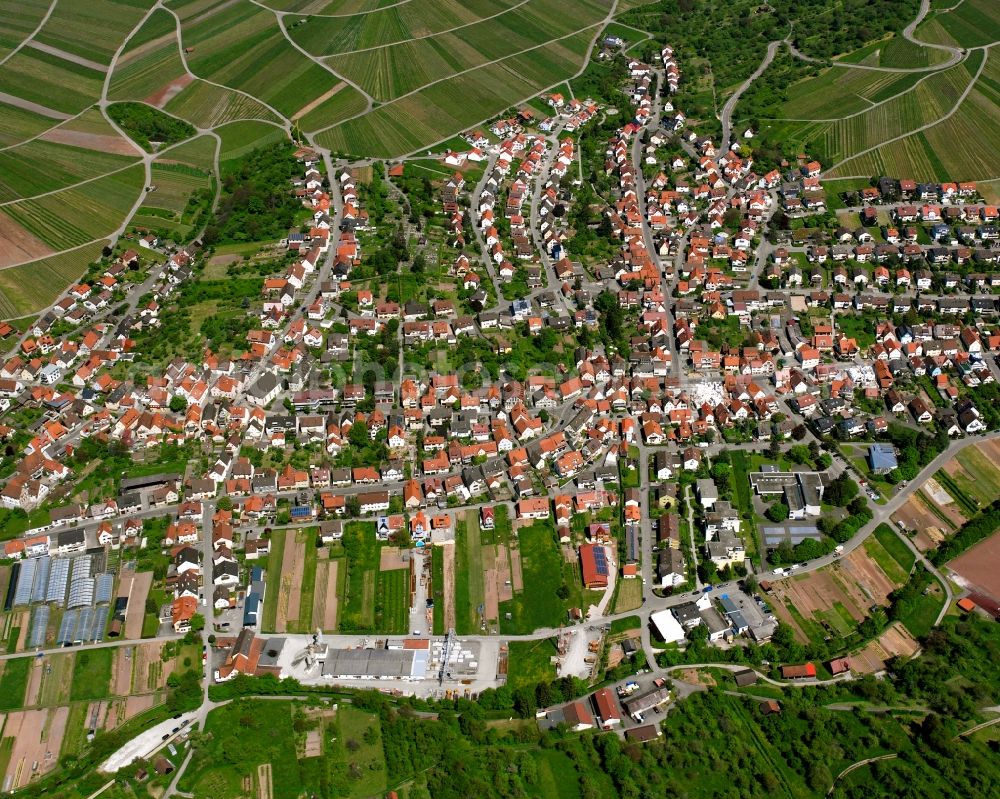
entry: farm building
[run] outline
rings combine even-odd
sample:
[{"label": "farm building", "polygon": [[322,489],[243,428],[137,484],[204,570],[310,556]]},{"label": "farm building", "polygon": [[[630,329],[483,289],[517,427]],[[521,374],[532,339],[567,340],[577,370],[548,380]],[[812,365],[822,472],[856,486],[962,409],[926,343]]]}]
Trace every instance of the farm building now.
[{"label": "farm building", "polygon": [[606,550],[603,545],[591,544],[583,544],[579,549],[583,582],[585,587],[593,589],[601,589],[608,587],[609,575],[609,569]]},{"label": "farm building", "polygon": [[594,705],[600,720],[600,724],[603,729],[608,729],[621,723],[622,719],[616,700],[614,692],[610,688],[606,687],[596,692],[593,696]]},{"label": "farm building", "polygon": [[781,667],[781,671],[783,679],[804,679],[816,677],[816,667],[811,663],[797,665],[786,665]]}]

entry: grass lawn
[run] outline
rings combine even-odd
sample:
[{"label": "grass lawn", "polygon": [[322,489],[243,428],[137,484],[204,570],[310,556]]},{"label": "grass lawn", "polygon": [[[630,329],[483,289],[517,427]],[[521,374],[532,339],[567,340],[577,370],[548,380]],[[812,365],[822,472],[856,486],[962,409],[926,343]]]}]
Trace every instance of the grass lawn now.
[{"label": "grass lawn", "polygon": [[[635,615],[615,620],[611,624],[609,634],[612,635],[620,634],[631,630],[640,629],[641,625],[641,619],[639,615]],[[629,581],[632,582],[639,582],[637,581]]]},{"label": "grass lawn", "polygon": [[617,594],[614,607],[614,613],[620,613],[635,609],[640,607],[642,603],[642,583],[641,579],[627,579],[619,578],[617,585]]},{"label": "grass lawn", "polygon": [[509,644],[508,679],[508,687],[513,690],[523,685],[529,685],[552,680],[556,677],[556,668],[550,661],[551,657],[557,654],[555,639],[549,638],[536,641],[514,641]]},{"label": "grass lawn", "polygon": [[874,536],[882,546],[904,570],[908,575],[912,569],[916,556],[888,524],[881,524],[874,530]]},{"label": "grass lawn", "polygon": [[[211,796],[215,799],[235,799],[246,794],[243,781],[247,777],[255,787],[259,765],[271,764],[272,799],[295,799],[304,794],[318,793],[320,789],[318,777],[310,766],[316,759],[299,759],[296,743],[302,735],[293,728],[293,713],[300,711],[300,702],[239,700],[211,711],[206,724],[206,743],[200,747],[181,782],[182,790],[193,792],[196,796]],[[239,757],[232,757],[232,752],[239,752]]]},{"label": "grass lawn", "polygon": [[379,546],[376,539],[374,522],[350,522],[345,525],[343,544],[346,556],[342,563],[347,569],[346,594],[341,604],[339,627],[341,631],[373,631],[375,623],[376,585],[379,566]]},{"label": "grass lawn", "polygon": [[441,635],[445,634],[444,625],[444,576],[443,572],[444,558],[442,547],[435,546],[431,548],[432,566],[432,591],[431,596],[434,602],[433,613],[433,635]]},{"label": "grass lawn", "polygon": [[897,585],[904,583],[908,574],[875,537],[869,537],[863,544],[865,551],[878,565],[890,580]]},{"label": "grass lawn", "polygon": [[270,539],[270,551],[266,565],[266,586],[262,619],[260,624],[261,630],[274,630],[276,626],[276,619],[280,580],[286,530],[273,530]]},{"label": "grass lawn", "polygon": [[914,637],[919,639],[930,632],[945,600],[945,595],[939,583],[934,580],[928,593],[920,596],[913,604],[909,612],[900,618],[903,625]]},{"label": "grass lawn", "polygon": [[378,571],[376,582],[376,591],[375,626],[378,632],[390,634],[405,634],[409,632],[410,588],[410,569],[396,569],[388,571]]},{"label": "grass lawn", "polygon": [[382,795],[386,789],[387,775],[379,721],[374,715],[341,703],[337,713],[335,724],[338,730],[331,759],[335,768],[347,769],[348,763],[356,763],[359,777],[350,782],[349,796],[362,797]]},{"label": "grass lawn", "polygon": [[[525,634],[540,628],[557,627],[566,620],[567,602],[557,595],[559,584],[554,576],[561,573],[566,574],[558,544],[550,522],[540,521],[529,527],[520,528],[519,536],[524,591],[516,593],[512,600],[500,604],[500,632],[514,634]],[[565,564],[574,568],[576,564]]]},{"label": "grass lawn", "polygon": [[111,676],[114,651],[110,648],[82,650],[76,654],[70,697],[73,700],[93,700],[107,698],[109,691],[109,683]]},{"label": "grass lawn", "polygon": [[300,594],[299,617],[297,621],[289,619],[288,626],[290,632],[309,633],[314,630],[313,621],[313,606],[315,590],[317,566],[317,549],[314,544],[317,533],[317,528],[309,528],[296,531],[297,542],[304,543],[304,568]]},{"label": "grass lawn", "polygon": [[3,662],[3,667],[0,673],[0,711],[14,710],[23,707],[25,696],[29,671],[31,667],[32,657],[10,659]]},{"label": "grass lawn", "polygon": [[[485,599],[484,575],[482,564],[482,544],[478,523],[470,520],[468,512],[461,520],[456,521],[455,588],[455,603],[456,631],[459,635],[479,632],[480,609]],[[469,529],[474,523],[476,529]]]}]

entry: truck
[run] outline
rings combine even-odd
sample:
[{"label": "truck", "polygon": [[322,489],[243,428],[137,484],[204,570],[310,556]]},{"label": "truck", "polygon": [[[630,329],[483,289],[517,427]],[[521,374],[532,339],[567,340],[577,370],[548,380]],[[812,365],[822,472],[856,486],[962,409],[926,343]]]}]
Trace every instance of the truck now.
[{"label": "truck", "polygon": [[844,546],[843,545],[839,545],[835,547],[834,552],[834,556],[838,557],[842,554],[844,550]]}]

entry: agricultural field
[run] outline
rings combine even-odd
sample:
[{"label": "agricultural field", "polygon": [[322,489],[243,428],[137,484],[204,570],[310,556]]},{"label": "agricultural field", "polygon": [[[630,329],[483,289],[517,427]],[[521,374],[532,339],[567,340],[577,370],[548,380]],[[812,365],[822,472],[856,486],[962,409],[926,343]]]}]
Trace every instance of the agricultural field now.
[{"label": "agricultural field", "polygon": [[[116,63],[109,90],[109,99],[144,101],[161,108],[183,85],[174,90],[175,83],[191,82],[191,77],[187,73],[182,62],[176,36],[171,32],[144,42],[145,36],[138,36],[130,42],[128,47]],[[158,15],[154,15],[146,24],[156,30],[158,26]],[[138,32],[142,34],[146,26]]]},{"label": "agricultural field", "polygon": [[300,52],[286,39],[274,14],[258,6],[247,3],[222,3],[201,13],[184,16],[182,20],[182,41],[184,48],[193,50],[187,57],[188,66],[196,76],[247,93],[289,117],[327,91],[338,77]]},{"label": "agricultural field", "polygon": [[86,270],[88,265],[98,258],[105,242],[99,241],[83,247],[21,265],[0,270],[0,318],[15,319],[43,309],[56,299],[61,291],[71,282],[79,278]]},{"label": "agricultural field", "polygon": [[46,130],[39,138],[46,141],[101,153],[109,153],[134,157],[142,153],[138,146],[122,135],[104,118],[97,107],[86,110],[81,114]]},{"label": "agricultural field", "polygon": [[286,135],[282,129],[274,125],[257,121],[242,121],[230,123],[218,128],[216,132],[222,139],[220,154],[221,170],[225,172],[225,162],[237,159],[257,148],[285,139]]},{"label": "agricultural field", "polygon": [[197,127],[205,128],[219,126],[240,120],[260,120],[277,124],[280,118],[276,113],[254,98],[244,94],[196,79],[190,82],[177,93],[165,98],[162,109],[186,120]]},{"label": "agricultural field", "polygon": [[[413,39],[427,37],[460,27],[478,24],[485,17],[506,14],[514,5],[521,5],[515,0],[500,0],[494,3],[483,0],[426,0],[420,3],[396,4],[370,13],[347,15],[352,13],[341,3],[336,3],[338,16],[325,17],[322,10],[315,11],[316,17],[293,17],[287,25],[294,41],[314,55],[328,55],[377,48]],[[302,10],[307,3],[297,3],[298,8],[292,8],[292,2],[282,2],[283,10]],[[280,8],[275,3],[267,3],[273,8]]]},{"label": "agricultural field", "polygon": [[39,139],[0,152],[0,205],[16,200],[54,191],[116,171],[121,170],[136,162],[136,158],[73,147]]},{"label": "agricultural field", "polygon": [[0,102],[0,146],[7,147],[20,143],[49,129],[58,124],[59,120],[6,103]]},{"label": "agricultural field", "polygon": [[71,3],[58,3],[44,26],[36,36],[35,41],[47,47],[107,66],[113,55],[127,35],[142,18],[151,3],[138,0],[88,0],[85,4]]},{"label": "agricultural field", "polygon": [[49,4],[46,0],[1,0],[0,5],[0,17],[3,21],[3,26],[0,30],[0,59],[6,56],[35,29],[44,16]]},{"label": "agricultural field", "polygon": [[[811,641],[822,642],[829,634],[846,638],[869,613],[869,608],[874,604],[887,606],[889,594],[905,582],[907,573],[899,562],[875,538],[870,537],[863,548],[857,549],[830,566],[776,584],[768,600],[777,618],[791,627],[798,639],[804,643]],[[883,563],[889,568],[890,574],[883,568]]]},{"label": "agricultural field", "polygon": [[917,29],[915,38],[934,43],[960,47],[974,47],[987,45],[1000,40],[1000,20],[997,16],[995,4],[990,0],[964,0],[950,8],[929,14]]},{"label": "agricultural field", "polygon": [[576,3],[573,16],[564,14],[562,0],[530,0],[526,4],[455,31],[347,53],[326,60],[336,71],[356,83],[378,101],[388,101],[426,85],[485,64],[537,48],[588,27],[605,15],[606,7],[596,2]]},{"label": "agricultural field", "polygon": [[[55,249],[62,250],[76,247],[107,236],[119,227],[139,196],[144,179],[142,166],[133,166],[75,188],[71,188],[38,198],[16,202],[3,207],[3,212],[31,234]],[[66,208],[73,208],[72,219],[65,218]]]},{"label": "agricultural field", "polygon": [[949,563],[948,568],[962,587],[968,590],[982,593],[1000,602],[1000,570],[996,567],[1000,559],[1000,534],[996,533],[977,544]]},{"label": "agricultural field", "polygon": [[319,143],[339,152],[364,153],[389,157],[424,148],[509,107],[512,103],[524,100],[574,72],[598,30],[597,25],[560,40],[463,73],[451,79],[434,83],[381,106],[365,115],[321,132],[316,138]]},{"label": "agricultural field", "polygon": [[892,36],[887,39],[879,41],[836,59],[840,62],[894,69],[923,69],[941,64],[948,61],[949,51],[933,47],[925,47],[899,36]]},{"label": "agricultural field", "polygon": [[[188,205],[196,193],[211,190],[212,180],[210,173],[184,163],[154,163],[152,167],[152,183],[156,190],[148,193],[131,223],[136,226],[156,231],[160,236],[180,242],[187,242],[195,232],[194,226],[201,204]],[[214,148],[214,140],[208,139],[209,144]]]},{"label": "agricultural field", "polygon": [[[909,133],[950,113],[967,87],[972,83],[985,57],[982,51],[972,51],[963,62],[948,69],[920,76],[893,74],[890,79],[880,72],[877,78],[838,74],[848,70],[832,69],[817,78],[808,79],[794,89],[792,99],[784,106],[783,115],[795,122],[777,120],[772,136],[792,142],[832,167],[860,152],[876,147],[882,142]],[[847,168],[832,169],[832,176],[860,174],[857,167]],[[840,99],[834,104],[828,103],[831,93]],[[932,166],[932,154],[924,154],[925,161]],[[881,149],[896,149],[899,145],[893,144]]]},{"label": "agricultural field", "polygon": [[310,632],[323,623],[314,624],[314,601],[317,573],[317,549],[315,545],[316,530],[312,528],[275,530],[271,538],[271,553],[267,564],[266,575],[268,589],[265,593],[262,630],[278,632]]},{"label": "agricultural field", "polygon": [[82,111],[99,98],[104,77],[104,71],[70,61],[48,52],[26,47],[9,58],[0,71],[0,91],[39,105],[38,112],[56,119],[65,119]]},{"label": "agricultural field", "polygon": [[[997,121],[1000,116],[1000,54],[990,50],[984,64],[982,50],[973,50],[966,61],[966,65],[982,69],[981,74],[972,73],[969,82],[975,79],[971,89],[961,103],[956,103],[964,87],[955,92],[959,84],[954,83],[948,91],[943,113],[935,113],[935,118],[940,118],[954,109],[954,113],[920,132],[911,134],[857,157],[850,158],[834,168],[830,174],[912,174],[915,179],[934,179],[973,180],[997,177],[996,162],[992,154],[1000,143]],[[883,140],[906,133],[896,126],[879,139]],[[926,88],[938,75],[920,84]],[[921,124],[933,123],[934,119],[924,119]],[[952,73],[962,67],[956,67],[945,72]],[[909,125],[909,131],[921,125]]]}]

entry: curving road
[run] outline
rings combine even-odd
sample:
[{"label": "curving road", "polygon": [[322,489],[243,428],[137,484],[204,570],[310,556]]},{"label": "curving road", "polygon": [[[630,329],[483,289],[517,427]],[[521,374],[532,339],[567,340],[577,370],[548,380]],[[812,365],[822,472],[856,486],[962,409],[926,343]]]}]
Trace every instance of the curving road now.
[{"label": "curving road", "polygon": [[758,67],[736,90],[729,98],[724,105],[720,115],[720,120],[722,124],[722,132],[720,152],[724,153],[731,148],[731,118],[740,97],[753,82],[763,73],[773,60],[778,49],[785,40],[775,40],[769,43],[765,57]]}]

